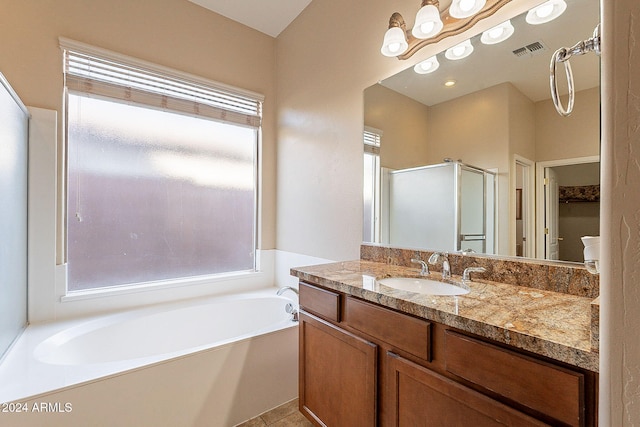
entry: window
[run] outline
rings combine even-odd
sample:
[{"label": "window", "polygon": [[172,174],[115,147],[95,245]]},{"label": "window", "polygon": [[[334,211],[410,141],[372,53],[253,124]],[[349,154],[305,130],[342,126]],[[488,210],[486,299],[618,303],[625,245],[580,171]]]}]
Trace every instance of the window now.
[{"label": "window", "polygon": [[77,48],[75,42],[62,42],[65,56],[68,185],[67,190],[67,238],[68,292],[183,278],[254,270],[256,241],[257,153],[261,114],[261,99],[230,90],[157,67],[118,56],[114,58]]},{"label": "window", "polygon": [[380,148],[382,131],[372,128],[366,127],[363,134],[364,150],[364,187],[363,198],[364,202],[363,231],[363,241],[368,242],[379,242],[379,219],[380,203],[379,199],[380,177]]}]

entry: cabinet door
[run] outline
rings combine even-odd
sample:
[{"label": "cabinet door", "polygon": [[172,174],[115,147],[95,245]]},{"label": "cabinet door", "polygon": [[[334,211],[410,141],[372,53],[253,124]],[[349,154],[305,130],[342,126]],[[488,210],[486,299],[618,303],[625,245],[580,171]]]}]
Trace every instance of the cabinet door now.
[{"label": "cabinet door", "polygon": [[299,388],[300,410],[308,418],[320,426],[339,427],[371,427],[376,425],[376,386],[377,346],[373,344],[309,314],[301,312],[299,327],[300,339]]},{"label": "cabinet door", "polygon": [[388,351],[386,358],[387,371],[389,376],[386,393],[392,425],[412,427],[424,426],[435,427],[470,426],[479,427],[508,426],[519,427],[548,425],[443,376]]}]

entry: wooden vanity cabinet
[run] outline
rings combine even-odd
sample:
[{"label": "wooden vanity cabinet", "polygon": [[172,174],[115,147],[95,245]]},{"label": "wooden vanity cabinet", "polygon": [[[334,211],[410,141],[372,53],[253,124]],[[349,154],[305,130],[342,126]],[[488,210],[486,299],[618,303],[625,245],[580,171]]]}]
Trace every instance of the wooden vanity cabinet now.
[{"label": "wooden vanity cabinet", "polygon": [[300,282],[300,410],[318,426],[411,426],[447,427],[468,426],[597,426],[596,406],[597,374],[582,369],[565,366],[437,323],[418,318],[308,283]]},{"label": "wooden vanity cabinet", "polygon": [[377,346],[314,316],[302,313],[299,318],[300,336],[300,378],[299,399],[301,412],[321,426],[340,426],[367,427],[376,425],[377,406],[376,402]]},{"label": "wooden vanity cabinet", "polygon": [[299,317],[300,350],[299,355],[299,409],[309,420],[320,426],[340,426],[367,427],[377,425],[377,364],[378,352],[375,344],[335,325],[340,317],[340,294],[300,283],[300,304],[302,310]]}]

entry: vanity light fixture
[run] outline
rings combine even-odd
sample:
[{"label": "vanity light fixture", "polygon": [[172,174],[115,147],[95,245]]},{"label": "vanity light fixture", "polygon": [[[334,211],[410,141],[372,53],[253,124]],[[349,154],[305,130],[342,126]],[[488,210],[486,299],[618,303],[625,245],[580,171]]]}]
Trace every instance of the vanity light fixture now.
[{"label": "vanity light fixture", "polygon": [[415,23],[412,29],[408,31],[404,19],[400,13],[396,12],[391,16],[381,49],[382,54],[389,57],[396,57],[401,60],[408,59],[424,46],[441,41],[444,37],[454,36],[467,30],[481,20],[491,16],[503,6],[513,0],[453,0],[450,7],[443,11],[439,11],[439,0],[421,0],[421,6],[416,15]]},{"label": "vanity light fixture", "polygon": [[439,5],[439,0],[423,0],[422,5],[417,14],[412,33],[413,36],[419,39],[425,39],[434,36],[440,32],[444,25],[440,16]]},{"label": "vanity light fixture", "polygon": [[480,39],[482,43],[487,45],[496,44],[506,40],[514,33],[514,27],[509,20],[482,33],[481,39]]},{"label": "vanity light fixture", "polygon": [[381,53],[385,56],[391,57],[401,55],[407,50],[408,46],[406,38],[406,25],[401,15],[396,12],[390,17],[388,29],[384,37]]},{"label": "vanity light fixture", "polygon": [[465,58],[471,54],[474,49],[471,43],[470,39],[469,39],[457,45],[450,48],[445,51],[445,58],[452,60],[459,60]]},{"label": "vanity light fixture", "polygon": [[525,19],[527,23],[534,25],[544,24],[553,20],[560,16],[566,9],[568,4],[563,0],[550,0],[528,11]]},{"label": "vanity light fixture", "polygon": [[449,15],[454,18],[460,19],[469,17],[474,15],[482,9],[486,5],[486,0],[453,0],[453,1],[449,9]]},{"label": "vanity light fixture", "polygon": [[435,71],[439,68],[439,63],[436,56],[433,56],[423,61],[422,61],[414,66],[414,71],[419,74],[426,74],[431,73]]}]

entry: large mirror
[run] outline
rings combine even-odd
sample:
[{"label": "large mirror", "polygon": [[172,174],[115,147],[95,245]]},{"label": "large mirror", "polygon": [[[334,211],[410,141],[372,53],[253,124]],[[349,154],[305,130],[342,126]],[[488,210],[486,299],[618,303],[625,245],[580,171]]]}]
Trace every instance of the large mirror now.
[{"label": "large mirror", "polygon": [[[459,60],[446,60],[444,51],[436,56],[440,66],[433,73],[419,74],[411,67],[364,90],[365,189],[363,241],[396,246],[583,262],[581,236],[599,234],[600,73],[598,56],[593,53],[571,58],[576,91],[574,112],[563,118],[557,113],[550,98],[549,65],[553,52],[560,47],[569,47],[591,36],[600,19],[598,0],[566,0],[567,8],[561,16],[550,22],[538,25],[527,24],[524,15],[510,19],[515,31],[511,37],[499,44],[483,44],[478,35],[470,39],[474,50],[470,56]],[[564,82],[564,68],[560,68],[559,81]]]}]

